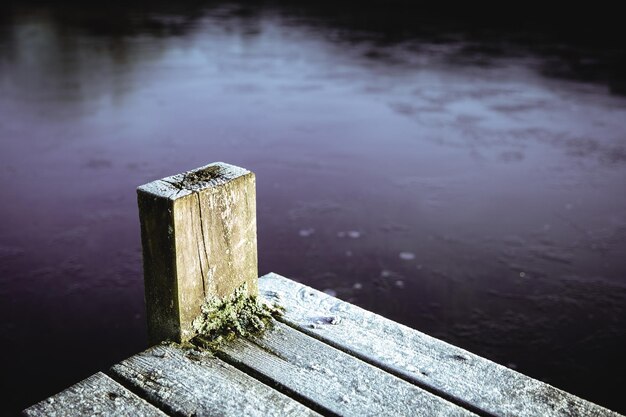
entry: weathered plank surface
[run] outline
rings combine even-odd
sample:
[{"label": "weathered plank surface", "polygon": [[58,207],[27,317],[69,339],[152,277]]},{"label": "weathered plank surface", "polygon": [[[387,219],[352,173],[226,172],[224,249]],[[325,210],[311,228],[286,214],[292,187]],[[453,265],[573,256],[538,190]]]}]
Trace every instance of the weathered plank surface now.
[{"label": "weathered plank surface", "polygon": [[259,280],[260,295],[269,301],[277,301],[287,309],[283,320],[291,326],[340,349],[416,384],[443,395],[482,413],[499,416],[543,416],[547,417],[566,416],[618,416],[618,414],[466,351],[311,288],[275,274],[268,274]]},{"label": "weathered plank surface", "polygon": [[318,416],[318,414],[299,403],[249,376],[207,352],[193,351],[185,351],[177,347],[160,345],[134,356],[114,366],[111,371],[115,376],[169,413],[179,415],[254,416]]},{"label": "weathered plank surface", "polygon": [[200,312],[200,306],[208,296],[223,297],[229,294],[246,282],[250,293],[257,293],[257,262],[255,176],[250,171],[223,163],[215,163],[194,170],[155,181],[137,188],[141,226],[149,339],[153,344],[166,339],[184,341],[194,336],[191,323]]},{"label": "weathered plank surface", "polygon": [[72,417],[95,416],[163,417],[167,415],[129,391],[103,373],[98,373],[57,394],[23,411],[23,415],[31,417],[56,416]]},{"label": "weathered plank surface", "polygon": [[475,415],[428,392],[302,333],[282,323],[276,323],[275,327],[266,331],[262,336],[245,339],[238,339],[224,346],[218,354],[239,367],[286,392],[308,405],[319,410],[324,414],[347,416],[467,416]]}]

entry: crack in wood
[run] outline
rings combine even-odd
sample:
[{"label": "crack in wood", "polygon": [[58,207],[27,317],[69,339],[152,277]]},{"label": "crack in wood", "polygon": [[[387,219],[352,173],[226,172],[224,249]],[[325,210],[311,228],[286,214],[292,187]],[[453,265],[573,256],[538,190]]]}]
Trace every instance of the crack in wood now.
[{"label": "crack in wood", "polygon": [[[202,206],[200,199],[199,193],[195,192],[196,197],[198,205],[198,214],[200,222],[200,230],[202,243],[204,250],[204,256],[207,269],[209,268],[209,264],[206,243],[205,239],[204,226]],[[198,253],[201,270],[202,280],[203,296],[205,300],[207,296],[206,287],[206,283],[207,277],[202,266],[202,261],[200,253],[200,247],[198,244]]]}]

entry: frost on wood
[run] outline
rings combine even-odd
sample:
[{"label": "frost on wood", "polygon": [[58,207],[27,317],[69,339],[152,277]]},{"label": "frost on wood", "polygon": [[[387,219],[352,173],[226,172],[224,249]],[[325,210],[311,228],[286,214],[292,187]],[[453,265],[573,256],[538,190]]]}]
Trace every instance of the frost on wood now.
[{"label": "frost on wood", "polygon": [[92,416],[166,417],[167,415],[101,372],[99,372],[55,395],[30,407],[22,412],[23,416],[34,417],[61,416],[65,417]]},{"label": "frost on wood", "polygon": [[201,313],[192,322],[193,329],[199,335],[193,340],[204,347],[213,349],[218,347],[224,342],[239,336],[245,336],[251,334],[259,334],[272,325],[272,319],[280,317],[285,310],[278,305],[259,301],[255,295],[250,295],[246,283],[242,284],[234,293],[222,299],[212,296],[207,298],[201,308]]}]

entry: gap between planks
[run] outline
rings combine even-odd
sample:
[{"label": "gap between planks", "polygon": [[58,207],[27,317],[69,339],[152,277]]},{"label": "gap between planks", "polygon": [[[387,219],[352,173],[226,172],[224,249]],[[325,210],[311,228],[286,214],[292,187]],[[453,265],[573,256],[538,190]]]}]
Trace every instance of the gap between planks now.
[{"label": "gap between planks", "polygon": [[280,303],[286,310],[281,320],[288,325],[308,335],[427,390],[483,415],[494,416],[544,416],[548,417],[583,416],[620,416],[619,414],[464,350],[346,302],[271,272],[259,279],[260,296],[268,301]]},{"label": "gap between planks", "polygon": [[268,416],[306,416],[315,417],[320,415],[303,405],[216,357],[211,352],[168,345],[158,345],[113,366],[110,371],[117,381],[171,415],[180,416],[200,415],[249,416],[263,417]]},{"label": "gap between planks", "polygon": [[33,417],[56,416],[72,416],[95,415],[105,416],[109,415],[135,417],[167,417],[164,412],[147,401],[129,390],[102,372],[99,372],[75,384],[61,392],[22,411],[22,416]]},{"label": "gap between planks", "polygon": [[[212,364],[235,373],[234,381],[243,378],[245,386],[261,387],[260,398],[278,398],[274,408],[264,409],[257,404],[251,409],[264,411],[255,415],[284,414],[284,409],[297,410],[294,415],[318,415],[312,408],[325,415],[348,415],[381,414],[381,402],[366,398],[381,394],[385,387],[394,386],[412,394],[407,397],[386,394],[387,401],[395,398],[386,414],[395,415],[408,411],[397,407],[408,406],[412,415],[425,412],[429,415],[471,415],[470,411],[457,407],[470,405],[484,416],[567,416],[571,415],[614,416],[618,414],[402,325],[275,274],[260,278],[261,297],[287,307],[282,322],[263,336],[237,340],[223,348]],[[93,378],[104,379],[107,384],[117,386],[122,399],[137,397],[157,415],[165,412],[176,415],[209,414],[208,409],[197,409],[198,402],[208,406],[216,402],[195,394],[187,398],[187,404],[197,408],[177,408],[152,395],[132,381],[136,376],[125,375],[120,369],[133,360],[153,364],[143,372],[158,371],[163,348],[157,345],[116,365],[108,372],[113,380],[99,373],[51,398],[58,400],[89,391]],[[366,397],[357,389],[340,391],[345,387],[356,388],[354,375],[371,374],[382,375]],[[230,399],[229,407],[235,407],[231,415],[243,414],[247,399],[243,394]],[[212,387],[215,381],[210,368],[200,370],[201,381],[195,380],[198,387]],[[336,381],[328,383],[324,369],[335,370]],[[182,348],[171,348],[173,357],[184,355]],[[33,412],[41,405],[50,404],[50,398],[26,410]],[[181,369],[198,365],[192,358]],[[427,403],[414,403],[416,395]],[[166,378],[151,389],[168,383]],[[189,379],[189,371],[177,378]]]},{"label": "gap between planks", "polygon": [[319,410],[328,415],[361,417],[359,416],[476,416],[467,410],[447,401],[393,375],[282,323],[277,323],[261,335],[237,339],[224,345],[217,353],[220,357],[298,400]]}]

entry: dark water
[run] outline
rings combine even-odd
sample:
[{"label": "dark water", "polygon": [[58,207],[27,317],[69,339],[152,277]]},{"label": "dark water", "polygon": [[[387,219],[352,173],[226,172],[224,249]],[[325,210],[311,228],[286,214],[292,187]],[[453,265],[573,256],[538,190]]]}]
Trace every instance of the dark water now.
[{"label": "dark water", "polygon": [[106,7],[86,10],[78,6],[25,5],[0,8],[0,219],[0,324],[3,407],[17,410],[146,347],[139,230],[134,190],[137,185],[214,161],[227,161],[257,172],[260,273],[279,272],[616,410],[626,412],[622,395],[626,380],[626,110],[623,49],[608,30],[591,39],[566,26],[473,22],[437,15],[408,18],[401,7],[387,9],[284,3],[251,7],[232,3]]}]

